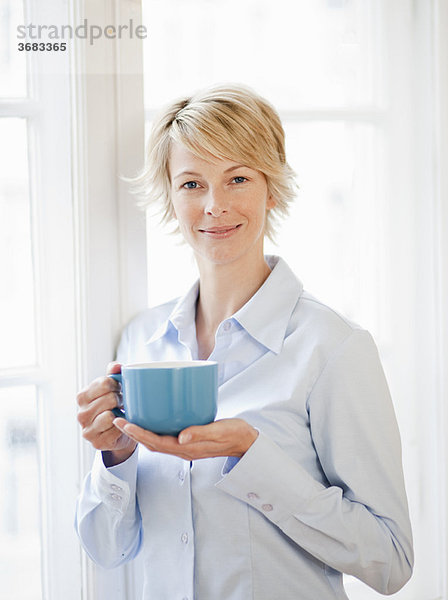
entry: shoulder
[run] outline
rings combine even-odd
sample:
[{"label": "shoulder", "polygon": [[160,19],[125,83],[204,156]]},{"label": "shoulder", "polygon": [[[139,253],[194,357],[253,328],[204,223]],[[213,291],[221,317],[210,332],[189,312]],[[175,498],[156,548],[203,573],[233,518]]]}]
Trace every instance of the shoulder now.
[{"label": "shoulder", "polygon": [[296,306],[293,317],[295,331],[296,351],[306,358],[306,363],[310,368],[313,397],[318,393],[324,393],[323,397],[332,397],[339,392],[342,398],[350,389],[364,389],[366,382],[373,382],[378,389],[384,389],[385,398],[388,392],[384,383],[384,375],[377,346],[370,332],[304,290]]},{"label": "shoulder", "polygon": [[304,335],[302,339],[306,339],[312,347],[319,349],[319,353],[328,358],[331,354],[349,343],[355,342],[362,345],[366,344],[371,345],[373,340],[369,332],[358,324],[316,297],[304,290],[300,296],[292,315],[290,323],[291,332],[296,329],[302,331]]},{"label": "shoulder", "polygon": [[[316,353],[324,362],[331,353],[350,339],[361,340],[371,337],[369,333],[358,324],[313,295],[305,289],[301,281],[281,257],[267,256],[268,262],[273,269],[270,286],[262,301],[269,301],[271,308],[271,313],[275,314],[275,324],[285,324],[285,329],[281,329],[288,346],[297,348],[297,351]],[[282,294],[277,293],[282,289]]]},{"label": "shoulder", "polygon": [[318,328],[322,328],[331,332],[340,332],[342,335],[351,333],[352,331],[362,329],[360,325],[350,319],[337,310],[317,298],[307,291],[303,289],[297,309],[303,319]]}]

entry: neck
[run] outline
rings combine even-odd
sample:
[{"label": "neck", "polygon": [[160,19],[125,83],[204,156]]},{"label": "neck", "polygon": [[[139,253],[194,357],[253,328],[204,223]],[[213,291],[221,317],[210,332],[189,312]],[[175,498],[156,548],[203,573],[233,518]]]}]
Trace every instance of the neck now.
[{"label": "neck", "polygon": [[219,324],[238,310],[250,299],[261,286],[270,274],[270,269],[265,260],[262,253],[254,264],[253,260],[248,264],[242,264],[246,261],[236,261],[229,264],[219,265],[197,259],[200,275],[200,288],[196,316],[197,332],[210,337],[214,335]]}]

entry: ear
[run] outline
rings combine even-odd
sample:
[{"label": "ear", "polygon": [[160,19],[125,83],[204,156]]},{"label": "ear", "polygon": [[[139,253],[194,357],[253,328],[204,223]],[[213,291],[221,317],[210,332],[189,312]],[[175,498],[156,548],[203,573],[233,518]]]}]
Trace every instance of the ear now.
[{"label": "ear", "polygon": [[272,209],[276,206],[277,202],[276,201],[272,195],[269,195],[266,204],[266,210],[268,211]]}]

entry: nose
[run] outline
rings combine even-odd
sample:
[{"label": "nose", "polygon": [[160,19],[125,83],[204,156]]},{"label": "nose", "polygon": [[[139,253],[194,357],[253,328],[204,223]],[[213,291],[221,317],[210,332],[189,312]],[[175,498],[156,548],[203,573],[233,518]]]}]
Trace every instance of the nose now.
[{"label": "nose", "polygon": [[208,216],[219,217],[227,212],[228,212],[227,201],[226,201],[224,192],[222,190],[214,189],[210,188],[209,193],[207,194],[205,206],[204,211]]}]

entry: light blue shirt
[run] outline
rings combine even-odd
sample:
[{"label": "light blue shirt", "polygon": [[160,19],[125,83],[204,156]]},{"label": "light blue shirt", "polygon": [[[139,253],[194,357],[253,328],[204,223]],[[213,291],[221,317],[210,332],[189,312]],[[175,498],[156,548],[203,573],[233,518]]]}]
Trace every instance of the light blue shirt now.
[{"label": "light blue shirt", "polygon": [[[325,600],[346,598],[341,573],[354,575],[381,593],[390,594],[401,588],[411,575],[413,561],[412,538],[402,470],[400,439],[392,404],[376,347],[369,334],[311,296],[281,258],[270,256],[266,258],[272,271],[265,283],[242,308],[219,325],[211,358],[219,363],[219,418],[240,416],[259,430],[259,437],[241,459],[211,458],[191,462],[175,457],[149,452],[142,446],[124,463],[106,470],[99,452],[78,501],[76,527],[84,547],[96,563],[113,568],[143,552],[145,600]],[[197,359],[195,321],[198,282],[182,299],[143,311],[123,332],[117,358],[121,363]]]}]

